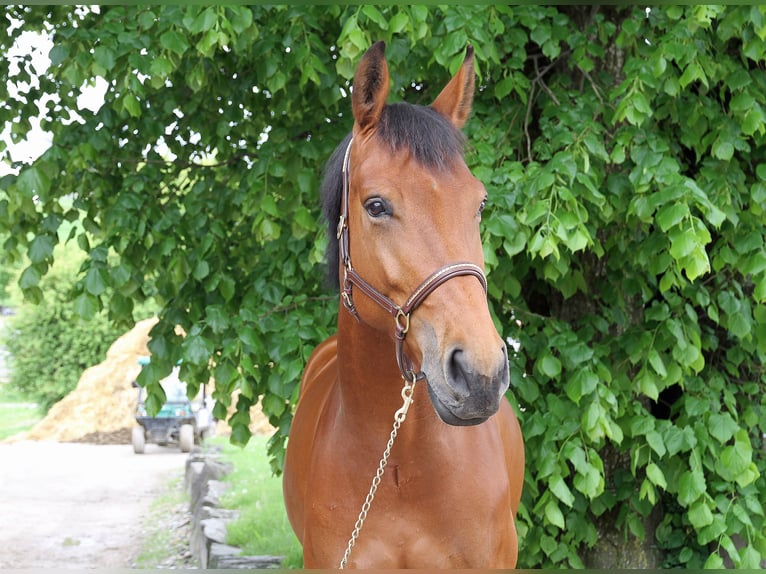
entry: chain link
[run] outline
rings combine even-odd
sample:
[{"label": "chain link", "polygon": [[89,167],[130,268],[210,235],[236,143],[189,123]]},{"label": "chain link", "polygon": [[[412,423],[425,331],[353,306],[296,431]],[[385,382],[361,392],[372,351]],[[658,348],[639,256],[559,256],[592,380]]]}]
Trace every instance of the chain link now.
[{"label": "chain link", "polygon": [[387,444],[380,461],[375,475],[372,481],[371,486],[356,522],[343,557],[339,565],[339,569],[344,569],[349,559],[354,546],[363,526],[388,462],[389,457],[400,427],[406,418],[407,412],[413,400],[413,393],[417,378],[415,374],[411,372],[412,378],[412,382],[406,379],[403,387],[401,393],[403,404],[395,413],[393,427]]}]

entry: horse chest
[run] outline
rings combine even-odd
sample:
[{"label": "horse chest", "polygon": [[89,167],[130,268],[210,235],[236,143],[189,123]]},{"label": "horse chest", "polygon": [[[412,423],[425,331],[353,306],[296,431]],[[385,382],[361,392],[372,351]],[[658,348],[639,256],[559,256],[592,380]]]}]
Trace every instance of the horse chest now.
[{"label": "horse chest", "polygon": [[[438,456],[433,452],[394,451],[374,499],[353,555],[356,567],[415,567],[422,565],[445,567],[461,567],[492,564],[498,555],[505,555],[500,550],[515,530],[510,510],[510,488],[503,461],[484,452],[480,444],[467,456],[457,459],[446,454]],[[315,558],[322,567],[332,566],[337,560],[333,553],[344,549],[365,497],[377,464],[376,453],[362,453],[356,445],[317,457],[316,479],[311,489],[310,520],[313,528],[304,542],[309,562]],[[323,557],[311,557],[312,546]],[[427,562],[419,562],[425,555]],[[459,429],[471,433],[472,429]]]}]

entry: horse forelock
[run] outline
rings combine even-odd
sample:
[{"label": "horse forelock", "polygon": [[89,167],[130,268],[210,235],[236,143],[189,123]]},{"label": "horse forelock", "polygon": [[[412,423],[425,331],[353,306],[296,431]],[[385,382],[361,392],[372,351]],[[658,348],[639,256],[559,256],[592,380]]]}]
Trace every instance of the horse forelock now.
[{"label": "horse forelock", "polygon": [[[408,148],[414,159],[425,168],[440,171],[445,169],[455,160],[463,157],[465,139],[462,133],[445,117],[431,108],[407,103],[395,103],[384,107],[375,135],[383,141],[392,153]],[[342,167],[345,151],[351,138],[350,132],[336,148],[325,166],[322,184],[320,190],[323,214],[328,226],[328,242],[326,252],[326,260],[328,267],[328,280],[331,287],[337,289],[339,285],[338,277],[339,251],[336,236],[336,231],[340,214],[343,183]]]}]

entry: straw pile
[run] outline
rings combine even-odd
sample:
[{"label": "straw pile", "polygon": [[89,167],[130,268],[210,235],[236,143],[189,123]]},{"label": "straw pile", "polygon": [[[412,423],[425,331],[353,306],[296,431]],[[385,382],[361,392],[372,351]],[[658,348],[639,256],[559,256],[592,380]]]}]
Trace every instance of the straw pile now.
[{"label": "straw pile", "polygon": [[30,430],[25,438],[33,440],[53,440],[65,442],[85,440],[89,442],[130,442],[130,428],[134,426],[137,391],[131,385],[140,372],[139,357],[148,355],[149,331],[157,321],[153,318],[141,321],[130,331],[115,341],[109,349],[103,362],[84,371],[75,389],[50,409],[46,417]]},{"label": "straw pile", "polygon": [[[33,440],[53,440],[63,442],[85,442],[101,444],[129,444],[131,440],[131,429],[135,424],[135,412],[137,401],[137,390],[131,385],[140,372],[139,357],[148,355],[149,332],[158,319],[153,318],[141,321],[130,331],[114,342],[107,352],[103,362],[84,371],[75,389],[51,408],[45,418],[26,433],[13,438]],[[274,430],[262,414],[259,407],[253,407],[251,414],[251,432],[258,434],[271,434]],[[230,430],[225,421],[218,421],[217,434],[228,434]],[[236,404],[235,396],[232,404]]]}]

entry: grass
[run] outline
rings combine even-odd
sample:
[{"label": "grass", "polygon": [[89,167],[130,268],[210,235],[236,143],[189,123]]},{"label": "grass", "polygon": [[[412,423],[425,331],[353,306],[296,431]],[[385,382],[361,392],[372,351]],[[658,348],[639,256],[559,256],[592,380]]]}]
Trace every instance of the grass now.
[{"label": "grass", "polygon": [[147,518],[143,523],[144,537],[133,567],[141,569],[176,568],[197,567],[193,563],[193,558],[188,555],[189,539],[188,515],[189,497],[183,483],[183,477],[179,476],[168,483],[159,496],[152,501]]},{"label": "grass", "polygon": [[228,524],[228,543],[241,548],[244,555],[285,555],[281,568],[302,568],[303,564],[301,547],[291,528],[285,511],[281,478],[273,475],[269,464],[266,445],[268,438],[263,436],[253,436],[245,448],[240,448],[230,444],[224,439],[215,439],[215,443],[223,446],[223,457],[233,464],[233,471],[223,479],[230,486],[220,501],[223,507],[240,511],[238,519]]},{"label": "grass", "polygon": [[44,417],[36,405],[27,401],[9,389],[6,384],[0,382],[0,441],[27,430],[28,430]]}]

